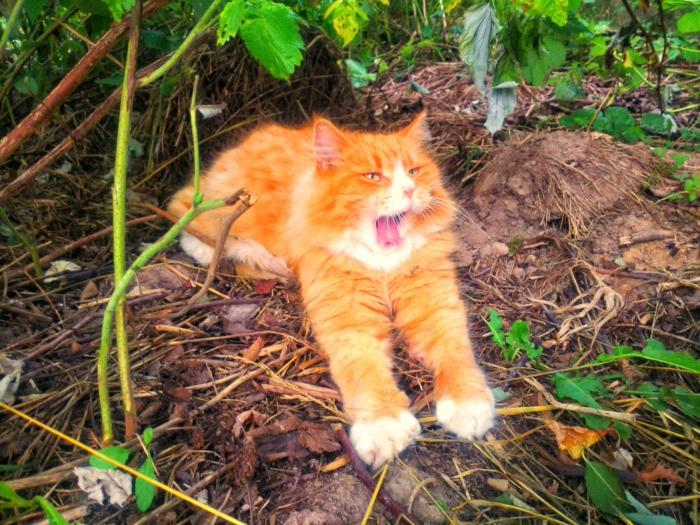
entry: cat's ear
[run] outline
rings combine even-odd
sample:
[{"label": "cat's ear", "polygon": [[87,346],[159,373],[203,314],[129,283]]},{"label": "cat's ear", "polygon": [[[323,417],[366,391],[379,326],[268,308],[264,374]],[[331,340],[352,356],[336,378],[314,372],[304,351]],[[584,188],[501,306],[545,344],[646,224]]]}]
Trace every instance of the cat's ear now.
[{"label": "cat's ear", "polygon": [[321,169],[327,169],[334,165],[340,160],[342,145],[346,140],[341,131],[328,120],[321,118],[315,118],[313,124],[313,143],[316,160]]},{"label": "cat's ear", "polygon": [[412,122],[407,125],[407,126],[398,132],[405,139],[418,143],[426,143],[431,139],[430,131],[427,124],[427,110],[423,110],[418,116],[414,118]]}]

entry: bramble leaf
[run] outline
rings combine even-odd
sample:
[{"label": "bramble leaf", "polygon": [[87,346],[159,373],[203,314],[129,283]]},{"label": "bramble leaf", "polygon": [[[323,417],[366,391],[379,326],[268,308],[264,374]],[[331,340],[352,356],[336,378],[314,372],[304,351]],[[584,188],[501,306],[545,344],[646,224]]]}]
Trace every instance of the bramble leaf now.
[{"label": "bramble leaf", "polygon": [[[594,397],[606,394],[608,390],[600,379],[590,375],[586,377],[571,377],[565,373],[557,373],[552,376],[552,382],[555,387],[555,392],[558,397],[571,399],[585,406],[598,409],[602,408]],[[609,427],[609,422],[604,417],[590,414],[581,414],[581,417],[585,420],[588,427],[594,429],[602,429]]]},{"label": "bramble leaf", "polygon": [[491,88],[488,93],[488,111],[485,126],[490,133],[494,133],[502,128],[505,118],[512,113],[516,106],[517,102],[517,83],[513,81],[507,81]]},{"label": "bramble leaf", "polygon": [[244,0],[232,0],[224,6],[219,17],[219,25],[217,31],[217,44],[222,45],[235,36],[238,32],[245,13],[245,4]]},{"label": "bramble leaf", "polygon": [[532,6],[533,11],[539,15],[549,17],[556,25],[563,26],[566,24],[568,16],[568,0],[535,0]]},{"label": "bramble leaf", "polygon": [[276,78],[287,79],[301,62],[304,43],[299,31],[299,27],[296,16],[289,6],[273,2],[264,2],[256,5],[244,21],[240,29],[241,36],[249,52],[259,62]]}]

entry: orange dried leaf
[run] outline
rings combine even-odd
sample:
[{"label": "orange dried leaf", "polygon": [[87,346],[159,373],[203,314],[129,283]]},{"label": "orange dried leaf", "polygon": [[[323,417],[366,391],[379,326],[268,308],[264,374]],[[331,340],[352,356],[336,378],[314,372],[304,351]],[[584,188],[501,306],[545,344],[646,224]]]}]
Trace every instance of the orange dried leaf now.
[{"label": "orange dried leaf", "polygon": [[650,465],[643,471],[638,473],[638,479],[642,482],[651,482],[661,480],[667,480],[679,485],[685,485],[687,484],[686,480],[679,475],[673,470],[662,464],[658,464],[654,465]]},{"label": "orange dried leaf", "polygon": [[560,450],[567,453],[573,460],[577,460],[581,458],[585,449],[590,447],[599,441],[606,435],[610,433],[610,429],[596,430],[575,426],[569,426],[561,424],[555,421],[548,421],[547,425],[555,435]]}]

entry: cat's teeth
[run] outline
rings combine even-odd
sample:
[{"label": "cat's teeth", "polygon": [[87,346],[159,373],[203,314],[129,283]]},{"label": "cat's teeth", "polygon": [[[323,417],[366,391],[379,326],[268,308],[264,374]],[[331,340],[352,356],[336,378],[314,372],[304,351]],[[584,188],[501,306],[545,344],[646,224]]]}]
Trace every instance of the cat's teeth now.
[{"label": "cat's teeth", "polygon": [[472,440],[480,438],[494,425],[496,414],[493,397],[485,396],[466,400],[462,400],[458,402],[448,399],[439,400],[436,405],[436,417],[445,429],[462,438]]},{"label": "cat's teeth", "polygon": [[420,425],[414,416],[409,411],[403,410],[398,417],[383,417],[375,420],[361,421],[354,424],[350,431],[350,438],[357,453],[364,462],[374,468],[381,466],[410,445],[420,433]]}]

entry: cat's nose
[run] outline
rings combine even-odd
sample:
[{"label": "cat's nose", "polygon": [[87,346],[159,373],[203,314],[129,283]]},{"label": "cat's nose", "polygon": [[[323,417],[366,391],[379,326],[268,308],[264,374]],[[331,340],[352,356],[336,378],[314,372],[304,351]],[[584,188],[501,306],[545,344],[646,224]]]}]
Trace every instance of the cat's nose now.
[{"label": "cat's nose", "polygon": [[405,195],[409,198],[411,198],[415,190],[415,187],[405,188],[404,191]]}]

